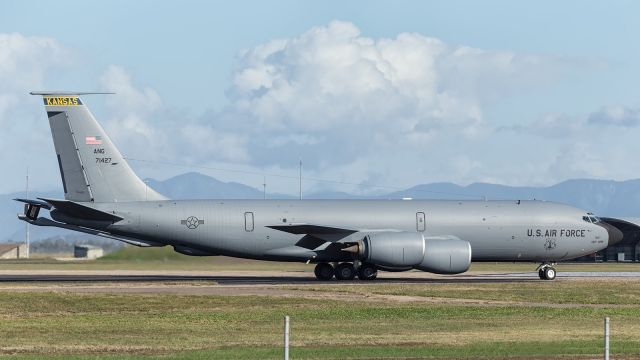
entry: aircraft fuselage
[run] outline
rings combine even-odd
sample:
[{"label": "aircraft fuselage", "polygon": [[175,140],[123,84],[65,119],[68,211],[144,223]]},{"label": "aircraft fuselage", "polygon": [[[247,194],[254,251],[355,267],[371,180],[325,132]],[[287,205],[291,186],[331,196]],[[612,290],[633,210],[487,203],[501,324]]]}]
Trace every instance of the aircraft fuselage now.
[{"label": "aircraft fuselage", "polygon": [[341,243],[356,241],[367,233],[384,231],[423,233],[425,237],[451,236],[468,241],[472,246],[472,261],[531,261],[550,262],[591,254],[608,246],[608,235],[606,227],[583,220],[585,211],[562,204],[539,201],[478,201],[360,200],[168,200],[164,201],[109,203],[94,204],[95,208],[115,214],[125,219],[109,226],[105,229],[114,234],[199,250],[204,254],[224,255],[256,259],[290,261],[313,261],[322,247],[315,249],[312,239],[303,239],[305,234],[294,234],[267,227],[281,225],[314,224],[357,230],[352,234],[335,240]]}]

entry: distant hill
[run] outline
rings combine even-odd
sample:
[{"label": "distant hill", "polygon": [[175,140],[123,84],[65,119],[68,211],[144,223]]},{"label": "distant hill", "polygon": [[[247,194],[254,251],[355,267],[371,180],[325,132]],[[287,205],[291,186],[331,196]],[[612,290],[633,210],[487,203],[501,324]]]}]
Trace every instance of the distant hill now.
[{"label": "distant hill", "polygon": [[[465,186],[448,183],[437,183],[418,185],[405,190],[374,196],[357,196],[342,192],[322,192],[304,195],[308,199],[354,199],[358,198],[397,199],[408,197],[415,199],[486,199],[490,200],[511,199],[535,199],[562,202],[593,212],[598,215],[616,217],[640,217],[640,179],[624,181],[616,181],[581,179],[565,181],[549,187],[515,187],[483,183],[476,183]],[[171,198],[178,199],[263,199],[263,191],[237,182],[222,182],[212,177],[195,172],[190,172],[162,181],[151,179],[146,180],[150,187]],[[21,241],[24,237],[24,224],[16,219],[16,213],[21,212],[22,205],[11,199],[18,197],[24,197],[23,193],[0,195],[0,241]],[[32,240],[59,237],[75,239],[70,236],[72,232],[51,228],[41,228],[31,226]],[[63,198],[61,192],[35,192],[31,197],[44,197]],[[268,198],[295,199],[294,196],[279,194],[267,194]]]},{"label": "distant hill", "polygon": [[195,172],[190,172],[162,181],[151,179],[146,180],[149,186],[155,190],[168,197],[174,199],[254,199],[263,198],[263,192],[249,186],[240,183],[232,182],[222,182],[212,177]]},{"label": "distant hill", "polygon": [[575,206],[596,213],[594,214],[616,217],[635,217],[640,215],[640,179],[619,182],[604,180],[577,179],[565,181],[549,187],[513,187],[501,185],[482,183],[474,183],[464,187],[449,183],[436,183],[416,186],[406,190],[386,195],[392,198],[410,197],[416,199],[476,199],[501,200],[514,199],[527,200],[534,199],[559,202]]}]

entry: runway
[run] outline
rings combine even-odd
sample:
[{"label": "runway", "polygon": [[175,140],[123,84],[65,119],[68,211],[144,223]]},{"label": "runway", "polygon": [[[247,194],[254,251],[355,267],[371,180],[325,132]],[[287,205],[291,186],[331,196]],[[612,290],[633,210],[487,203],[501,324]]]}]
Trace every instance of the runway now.
[{"label": "runway", "polygon": [[[455,275],[439,275],[420,272],[408,272],[398,273],[380,272],[378,278],[374,281],[360,281],[356,279],[349,281],[317,281],[311,272],[295,271],[221,271],[214,272],[192,271],[129,271],[125,270],[109,271],[105,270],[87,271],[35,271],[5,270],[0,272],[0,283],[157,283],[173,283],[206,282],[222,285],[283,285],[312,284],[316,285],[329,284],[357,283],[362,284],[388,284],[453,283],[494,283],[540,281],[536,272],[499,273],[471,272]],[[584,279],[596,280],[617,279],[629,279],[640,280],[640,272],[559,272],[556,281],[568,281]]]}]

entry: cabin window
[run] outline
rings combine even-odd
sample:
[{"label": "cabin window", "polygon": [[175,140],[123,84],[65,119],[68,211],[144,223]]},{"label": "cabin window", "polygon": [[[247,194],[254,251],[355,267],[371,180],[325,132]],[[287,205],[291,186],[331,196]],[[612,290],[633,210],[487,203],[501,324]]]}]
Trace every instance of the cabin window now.
[{"label": "cabin window", "polygon": [[425,213],[423,212],[417,212],[416,215],[416,227],[418,232],[424,232],[426,228],[426,224]]},{"label": "cabin window", "polygon": [[252,232],[254,229],[254,217],[252,212],[245,212],[245,231],[250,232]]}]

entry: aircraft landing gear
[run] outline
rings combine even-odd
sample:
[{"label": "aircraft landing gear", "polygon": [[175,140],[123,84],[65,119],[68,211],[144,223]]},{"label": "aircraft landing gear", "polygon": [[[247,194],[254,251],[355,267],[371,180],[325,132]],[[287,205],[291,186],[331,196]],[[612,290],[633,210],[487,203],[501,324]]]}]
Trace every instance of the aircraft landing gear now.
[{"label": "aircraft landing gear", "polygon": [[555,279],[557,274],[556,269],[552,266],[555,264],[542,263],[538,269],[538,274],[540,279],[543,280],[553,280]]},{"label": "aircraft landing gear", "polygon": [[374,264],[365,263],[361,263],[356,270],[356,269],[353,263],[343,262],[334,267],[331,263],[318,263],[314,269],[314,273],[317,279],[323,281],[331,280],[334,276],[338,280],[353,280],[356,276],[361,280],[373,280],[377,278],[378,271]]},{"label": "aircraft landing gear", "polygon": [[361,280],[373,280],[377,278],[377,269],[375,265],[367,263],[361,263],[358,269],[358,278]]},{"label": "aircraft landing gear", "polygon": [[335,272],[335,276],[337,280],[352,280],[354,279],[356,275],[356,271],[354,265],[351,263],[341,263],[336,267]]},{"label": "aircraft landing gear", "polygon": [[334,275],[335,271],[333,266],[331,264],[327,263],[318,263],[315,268],[314,271],[315,275],[318,280],[327,281],[332,279]]}]

